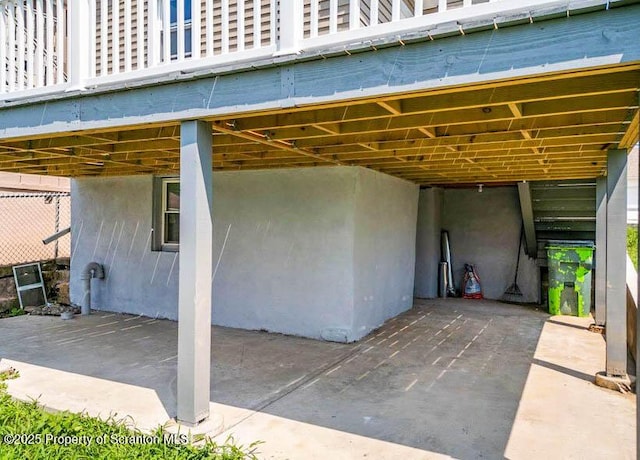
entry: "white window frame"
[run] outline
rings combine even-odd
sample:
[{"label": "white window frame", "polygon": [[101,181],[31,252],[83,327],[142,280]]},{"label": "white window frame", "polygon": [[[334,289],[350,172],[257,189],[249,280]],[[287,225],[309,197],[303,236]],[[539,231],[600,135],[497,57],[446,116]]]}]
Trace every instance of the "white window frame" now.
[{"label": "white window frame", "polygon": [[[19,303],[22,310],[25,306],[23,302],[22,295],[24,291],[40,289],[42,293],[45,305],[47,304],[47,299],[45,287],[40,263],[36,262],[34,263],[30,263],[14,266],[12,267],[13,271],[16,288],[18,295]],[[18,270],[25,267],[30,267],[34,266],[38,268],[39,281],[28,285],[20,285],[18,274]]]},{"label": "white window frame", "polygon": [[180,215],[180,209],[176,210],[169,210],[167,200],[167,191],[169,184],[180,184],[180,178],[175,176],[171,177],[159,177],[154,177],[153,190],[153,235],[151,249],[153,251],[163,251],[176,252],[180,250],[180,243],[170,243],[166,242],[167,231],[166,226],[166,214],[176,214]]},{"label": "white window frame", "polygon": [[161,237],[160,241],[163,249],[167,249],[172,248],[176,249],[179,247],[179,243],[169,242],[167,241],[166,222],[166,214],[180,214],[180,209],[176,210],[169,210],[167,201],[168,189],[168,184],[176,184],[180,185],[180,180],[177,178],[162,178],[162,197],[161,220]]}]

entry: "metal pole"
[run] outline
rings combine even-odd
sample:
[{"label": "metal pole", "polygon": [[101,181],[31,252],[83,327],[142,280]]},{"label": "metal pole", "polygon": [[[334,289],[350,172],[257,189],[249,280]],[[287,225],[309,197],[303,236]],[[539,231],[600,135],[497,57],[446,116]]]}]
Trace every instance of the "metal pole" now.
[{"label": "metal pole", "polygon": [[[55,233],[58,233],[60,229],[60,197],[56,195],[55,202]],[[59,253],[59,243],[57,239],[56,239],[54,247],[54,260],[57,261]]]}]

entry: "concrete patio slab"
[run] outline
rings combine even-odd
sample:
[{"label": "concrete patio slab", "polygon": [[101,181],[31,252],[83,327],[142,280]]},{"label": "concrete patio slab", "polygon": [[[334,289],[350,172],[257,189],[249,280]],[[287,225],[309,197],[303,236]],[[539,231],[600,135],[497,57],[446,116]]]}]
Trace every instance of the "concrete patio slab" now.
[{"label": "concrete patio slab", "polygon": [[[587,331],[589,319],[553,317],[530,308],[492,302],[450,299],[432,301],[416,300],[414,309],[392,320],[357,344],[335,344],[273,334],[213,327],[211,408],[212,420],[202,428],[223,441],[231,434],[243,444],[262,439],[261,457],[277,459],[426,458],[530,458],[544,455],[562,458],[634,458],[635,398],[599,388],[592,383],[594,373],[604,368],[604,339]],[[35,397],[53,409],[85,410],[95,415],[131,416],[141,428],[150,429],[175,416],[176,326],[175,322],[132,316],[101,313],[68,321],[47,317],[17,317],[0,321],[0,354],[2,364],[9,364],[20,370],[21,377],[9,382],[9,392],[19,398]]]}]

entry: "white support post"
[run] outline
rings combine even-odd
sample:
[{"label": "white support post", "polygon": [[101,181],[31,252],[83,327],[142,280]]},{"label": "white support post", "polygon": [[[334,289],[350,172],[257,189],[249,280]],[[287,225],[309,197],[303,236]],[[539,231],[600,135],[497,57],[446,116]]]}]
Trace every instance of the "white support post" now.
[{"label": "white support post", "polygon": [[423,0],[415,0],[414,9],[414,16],[417,17],[423,16],[424,11],[424,5]]},{"label": "white support post", "polygon": [[360,28],[360,8],[361,10],[360,0],[350,0],[349,21],[349,29],[352,30]]},{"label": "white support post", "polygon": [[[17,89],[20,90],[24,89],[25,83],[25,50],[26,46],[25,37],[25,28],[24,5],[23,3],[16,5],[15,13],[17,13],[16,20],[16,40],[15,44],[17,45],[17,62],[15,62],[17,73]],[[32,59],[31,55],[28,59]]]},{"label": "white support post", "polygon": [[289,54],[296,54],[299,50],[299,44],[303,37],[303,2],[296,0],[280,0],[280,36],[278,42],[278,55]]},{"label": "white support post", "polygon": [[604,326],[606,321],[606,272],[607,250],[607,178],[603,176],[596,178],[596,239],[595,262],[595,324],[598,326]]},{"label": "white support post", "polygon": [[201,19],[201,9],[202,5],[200,0],[187,0],[192,2],[191,7],[191,51],[191,58],[195,60],[200,58],[201,54],[201,36],[202,32]]},{"label": "white support post", "polygon": [[[145,68],[144,36],[144,0],[137,0],[135,9],[136,15],[136,61],[136,69],[139,70]],[[154,3],[154,0],[151,0],[150,4]]]},{"label": "white support post", "polygon": [[370,25],[377,25],[379,21],[379,1],[377,0],[371,0],[370,11]]},{"label": "white support post", "polygon": [[160,0],[162,15],[162,62],[166,64],[171,61],[171,36],[170,13],[170,0]]},{"label": "white support post", "polygon": [[609,150],[607,156],[607,209],[606,292],[606,376],[611,377],[625,377],[627,365],[626,276],[626,255],[627,185],[627,150]]},{"label": "white support post", "polygon": [[319,0],[311,0],[310,7],[310,38],[314,38],[318,36],[319,2]]},{"label": "white support post", "polygon": [[400,0],[392,0],[392,22],[396,22],[400,20],[401,18],[401,4]]},{"label": "white support post", "polygon": [[[150,0],[148,4],[147,35],[147,67],[152,68],[158,65],[161,59],[161,40],[160,13],[161,9],[158,4],[158,0]],[[145,22],[143,17],[141,23],[139,23],[139,27]]]},{"label": "white support post", "polygon": [[193,425],[198,424],[209,416],[212,283],[212,245],[213,240],[212,195],[212,134],[210,124],[203,121],[193,120],[181,122],[180,181],[180,226],[178,348],[177,405],[177,417],[179,421]]},{"label": "white support post", "polygon": [[124,72],[129,72],[133,69],[132,62],[132,51],[133,47],[132,32],[132,5],[131,0],[125,0],[124,5]]},{"label": "white support post", "polygon": [[100,74],[103,76],[108,74],[109,61],[108,56],[109,56],[108,35],[109,22],[108,15],[108,0],[102,0],[100,7],[100,43],[101,41],[100,50]]},{"label": "white support post", "polygon": [[230,28],[229,9],[229,0],[222,0],[221,9],[221,53],[226,55],[229,51]]},{"label": "white support post", "polygon": [[253,7],[253,48],[256,49],[261,47],[261,40],[262,42],[261,32],[262,14],[261,0],[254,0]]},{"label": "white support post", "polygon": [[27,0],[25,13],[26,33],[26,88],[29,89],[34,87],[34,78],[35,74],[34,61],[34,56],[35,52],[34,50],[35,40],[34,25],[35,9],[33,4],[33,0]]},{"label": "white support post", "polygon": [[86,79],[90,77],[90,70],[91,54],[90,45],[92,41],[91,35],[93,22],[90,16],[91,7],[90,0],[75,0],[67,3],[69,18],[68,28],[69,28],[69,79],[71,83],[71,90],[84,89],[84,83]]},{"label": "white support post", "polygon": [[245,6],[245,0],[237,0],[237,14],[236,18],[237,26],[237,52],[244,51],[245,47],[245,33],[246,35],[245,26],[245,15],[246,11]]},{"label": "white support post", "polygon": [[177,11],[177,32],[176,36],[177,48],[177,60],[182,62],[185,58],[185,7],[184,0],[182,1],[178,0],[176,3]]},{"label": "white support post", "polygon": [[214,40],[213,17],[213,0],[206,0],[205,10],[206,18],[205,16],[206,36],[206,56],[210,57],[214,55]]}]

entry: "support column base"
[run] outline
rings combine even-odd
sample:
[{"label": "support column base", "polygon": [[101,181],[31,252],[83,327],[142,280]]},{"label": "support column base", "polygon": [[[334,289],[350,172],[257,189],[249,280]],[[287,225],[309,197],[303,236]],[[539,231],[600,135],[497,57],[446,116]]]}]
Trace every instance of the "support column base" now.
[{"label": "support column base", "polygon": [[604,335],[606,330],[604,325],[600,325],[593,323],[590,325],[589,325],[588,329],[590,332],[602,334]]},{"label": "support column base", "polygon": [[622,376],[609,376],[604,371],[596,374],[595,379],[595,384],[598,386],[623,393],[627,393],[631,391],[631,379],[628,375]]},{"label": "support column base", "polygon": [[217,435],[224,430],[224,418],[221,413],[215,412],[217,413],[210,413],[209,417],[195,424],[179,420],[176,418],[169,420],[164,426],[169,433],[183,433],[185,432],[184,428],[187,428],[187,432],[192,435],[207,434],[213,436]]}]

